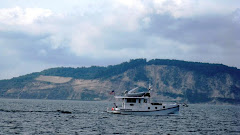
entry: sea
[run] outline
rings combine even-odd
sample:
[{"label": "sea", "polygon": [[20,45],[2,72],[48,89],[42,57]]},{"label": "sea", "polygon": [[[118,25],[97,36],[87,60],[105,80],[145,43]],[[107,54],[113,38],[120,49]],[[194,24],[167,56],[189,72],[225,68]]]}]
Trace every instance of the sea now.
[{"label": "sea", "polygon": [[19,99],[0,99],[0,135],[11,135],[15,134],[26,135],[35,135],[37,134],[46,135],[98,135],[127,134],[132,135],[136,134],[157,135],[240,135],[240,106],[230,105],[217,105],[195,104],[191,104],[187,107],[181,106],[179,115],[153,116],[142,116],[128,115],[110,114],[106,112],[106,108],[113,105],[111,101],[90,101],[56,100],[41,100]]}]

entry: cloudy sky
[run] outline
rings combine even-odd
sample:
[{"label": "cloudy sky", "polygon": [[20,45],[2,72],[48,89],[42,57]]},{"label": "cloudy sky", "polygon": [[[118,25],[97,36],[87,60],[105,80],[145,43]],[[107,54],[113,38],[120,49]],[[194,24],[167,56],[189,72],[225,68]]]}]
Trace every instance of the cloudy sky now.
[{"label": "cloudy sky", "polygon": [[47,68],[62,66],[67,67],[76,67],[96,65],[104,66],[116,64],[136,58],[147,58],[148,60],[156,58],[163,59],[177,59],[182,60],[215,63],[219,63],[240,68],[240,4],[239,0],[0,0],[0,79],[7,79],[33,72],[37,72]]}]

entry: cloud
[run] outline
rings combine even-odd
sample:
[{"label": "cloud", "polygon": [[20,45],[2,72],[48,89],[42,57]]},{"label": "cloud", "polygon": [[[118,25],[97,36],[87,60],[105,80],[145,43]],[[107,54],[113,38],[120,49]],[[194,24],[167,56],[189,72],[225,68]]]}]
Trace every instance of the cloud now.
[{"label": "cloud", "polygon": [[[44,1],[35,1],[29,5],[27,0],[23,0],[20,4],[10,0],[10,3],[4,2],[9,7],[0,8],[0,45],[1,49],[0,60],[4,62],[0,65],[0,70],[8,74],[0,75],[0,78],[7,78],[35,71],[39,71],[49,67],[60,66],[79,66],[102,65],[115,64],[135,58],[146,58],[150,59],[154,58],[177,59],[197,61],[223,63],[228,65],[240,67],[236,62],[236,58],[239,57],[239,40],[238,35],[240,35],[239,14],[238,4],[233,4],[221,1],[219,2],[218,6],[214,7],[216,1],[211,2],[207,1],[189,0],[155,0],[151,1],[145,0],[134,0],[126,1],[118,0],[114,1],[110,0],[98,1],[79,1],[75,0],[71,1],[64,0],[60,2],[54,0],[50,2]],[[12,69],[17,72],[11,72]]]},{"label": "cloud", "polygon": [[233,16],[232,19],[233,23],[236,23],[238,26],[240,23],[240,8],[239,8],[235,10],[232,15]]},{"label": "cloud", "polygon": [[29,8],[23,9],[19,7],[14,7],[16,8],[10,8],[0,9],[0,22],[5,24],[12,25],[26,25],[31,24],[35,21],[42,19],[43,19],[52,15],[53,14],[51,10],[47,9],[37,8]]},{"label": "cloud", "polygon": [[194,12],[191,11],[197,6],[197,4],[195,0],[153,0],[153,6],[155,10],[156,13],[157,11],[157,14],[164,14],[168,13],[172,15],[172,16],[177,18],[180,17],[192,16]]},{"label": "cloud", "polygon": [[151,25],[149,29],[145,29],[148,34],[153,33],[159,36],[162,36],[171,39],[177,40],[181,42],[187,43],[190,45],[194,44],[203,45],[213,44],[220,45],[237,45],[238,43],[239,28],[240,28],[239,25],[233,23],[231,14],[227,16],[204,16],[191,18],[179,19],[174,18],[170,16],[162,16],[156,15],[152,16],[151,23]]},{"label": "cloud", "polygon": [[229,14],[227,13],[232,12],[237,8],[239,8],[240,4],[236,1],[238,0],[231,0],[231,2],[227,1],[229,2],[218,0],[214,0],[210,1],[204,0],[153,0],[152,3],[154,11],[155,12],[158,14],[164,15],[165,14],[170,14],[172,17],[177,18],[190,18],[195,16],[210,15],[218,15]]}]

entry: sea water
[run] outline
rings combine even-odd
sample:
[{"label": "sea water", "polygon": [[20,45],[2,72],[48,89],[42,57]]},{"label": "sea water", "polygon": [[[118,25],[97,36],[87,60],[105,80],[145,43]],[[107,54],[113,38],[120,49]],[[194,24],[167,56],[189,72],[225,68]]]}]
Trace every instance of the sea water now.
[{"label": "sea water", "polygon": [[194,104],[189,105],[189,107],[180,107],[180,115],[162,116],[143,116],[108,114],[105,109],[113,103],[109,102],[85,101],[55,100],[40,100],[6,99],[0,99],[0,134],[3,135],[21,134],[26,135],[38,134],[55,135],[53,134],[61,135],[72,134],[70,135],[104,134],[156,134],[175,135],[179,134],[188,135],[208,134],[210,135],[214,134],[231,135],[240,135],[240,106],[228,105],[216,105]]}]

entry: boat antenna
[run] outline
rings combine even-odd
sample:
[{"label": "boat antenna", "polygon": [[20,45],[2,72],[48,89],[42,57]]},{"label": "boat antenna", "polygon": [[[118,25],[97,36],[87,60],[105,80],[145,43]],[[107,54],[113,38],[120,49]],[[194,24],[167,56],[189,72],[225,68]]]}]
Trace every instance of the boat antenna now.
[{"label": "boat antenna", "polygon": [[150,83],[149,84],[149,88],[148,86],[149,94],[152,89],[152,87]]},{"label": "boat antenna", "polygon": [[152,88],[150,82],[148,88],[148,89],[150,97],[149,96],[149,101],[150,103],[151,93]]}]

